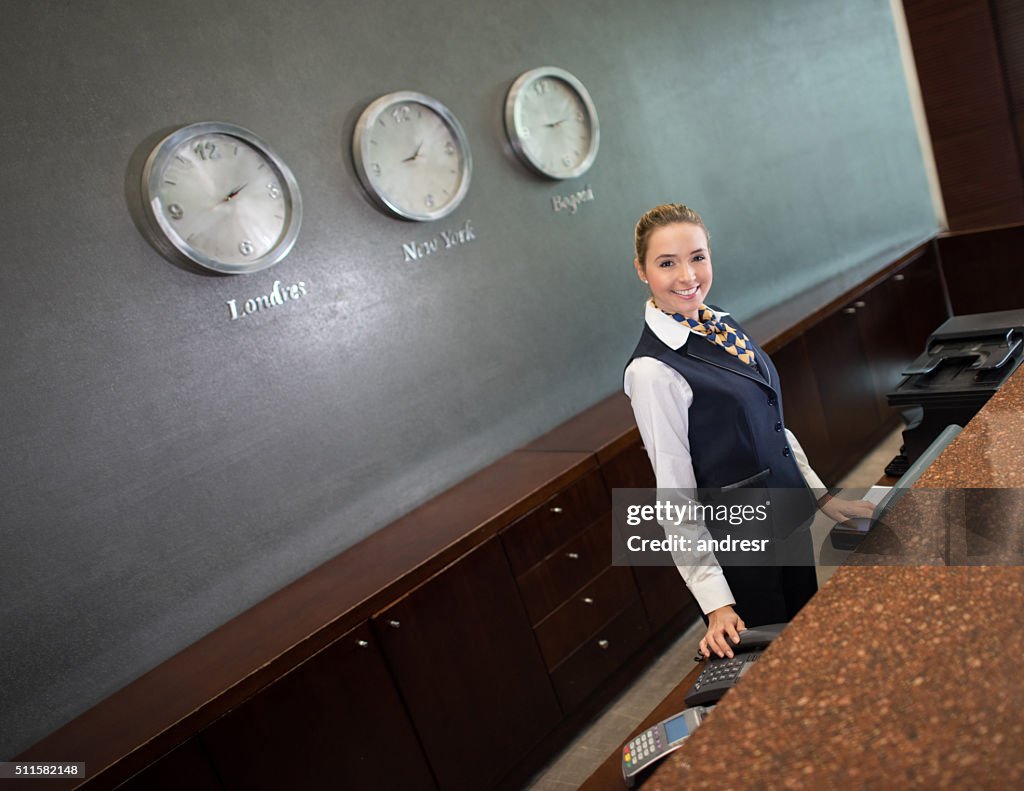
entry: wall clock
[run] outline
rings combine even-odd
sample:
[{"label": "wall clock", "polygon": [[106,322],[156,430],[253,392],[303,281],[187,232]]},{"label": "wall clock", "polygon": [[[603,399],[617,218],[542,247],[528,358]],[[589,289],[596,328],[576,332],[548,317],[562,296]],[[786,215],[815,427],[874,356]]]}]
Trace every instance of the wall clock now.
[{"label": "wall clock", "polygon": [[404,91],[381,96],[366,108],[358,119],[352,139],[353,159],[359,177],[368,194],[384,210],[402,218],[419,221],[436,220],[449,214],[461,203],[469,188],[472,166],[469,144],[462,126],[453,114],[439,101],[418,92]]},{"label": "wall clock", "polygon": [[578,177],[588,170],[596,157],[599,143],[599,125],[596,111],[588,91],[578,79],[565,70],[554,67],[539,67],[521,74],[510,87],[505,104],[505,127],[508,138],[517,155],[533,170],[550,178],[563,179]]},{"label": "wall clock", "polygon": [[202,122],[181,127],[162,140],[150,154],[143,169],[142,191],[155,247],[172,255],[175,251],[209,270],[234,274],[255,272],[276,264],[289,253],[297,237],[301,222],[302,209],[299,188],[289,168],[262,139],[240,126],[219,122]]}]

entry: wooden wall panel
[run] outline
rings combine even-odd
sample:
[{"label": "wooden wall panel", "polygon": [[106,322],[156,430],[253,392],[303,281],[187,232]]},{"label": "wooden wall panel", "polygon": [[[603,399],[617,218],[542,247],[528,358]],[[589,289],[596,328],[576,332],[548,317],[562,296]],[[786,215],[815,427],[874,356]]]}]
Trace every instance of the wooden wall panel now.
[{"label": "wooden wall panel", "polygon": [[1016,0],[903,0],[949,226],[956,231],[1024,221],[1024,170],[1021,153],[1021,136],[1016,119],[1024,91],[1024,54],[1019,53],[1020,39],[1024,38],[1024,22]]},{"label": "wooden wall panel", "polygon": [[1017,146],[1012,127],[1004,118],[1002,121],[934,140],[934,153],[951,228],[963,223],[963,217],[981,214],[978,220],[985,225],[1009,224],[1024,219],[1024,183],[1021,176]]},{"label": "wooden wall panel", "polygon": [[920,86],[933,139],[943,139],[956,133],[1007,121],[1009,114],[994,27],[987,0],[905,0],[904,4],[911,35]]},{"label": "wooden wall panel", "polygon": [[1002,63],[1012,111],[1018,117],[1024,114],[1024,4],[1018,0],[991,0],[993,20],[998,37]]}]

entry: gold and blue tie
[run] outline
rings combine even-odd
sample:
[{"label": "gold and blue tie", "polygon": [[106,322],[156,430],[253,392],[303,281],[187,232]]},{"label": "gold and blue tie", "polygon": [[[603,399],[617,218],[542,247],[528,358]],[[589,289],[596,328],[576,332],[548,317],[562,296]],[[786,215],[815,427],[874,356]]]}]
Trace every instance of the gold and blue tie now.
[{"label": "gold and blue tie", "polygon": [[697,320],[686,317],[679,313],[669,313],[675,320],[687,326],[694,332],[704,336],[712,343],[720,347],[744,363],[752,366],[756,364],[756,359],[749,338],[743,332],[732,327],[723,321],[716,319],[714,311],[702,304],[698,307]]}]

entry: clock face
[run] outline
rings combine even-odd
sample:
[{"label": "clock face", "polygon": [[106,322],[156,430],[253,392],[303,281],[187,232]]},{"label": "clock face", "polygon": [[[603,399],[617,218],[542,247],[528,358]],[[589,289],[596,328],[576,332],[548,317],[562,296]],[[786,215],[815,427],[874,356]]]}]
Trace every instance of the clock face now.
[{"label": "clock face", "polygon": [[301,201],[297,185],[288,167],[260,140],[246,129],[229,124],[210,122],[183,127],[160,142],[149,156],[143,175],[143,190],[159,246],[166,249],[166,242],[190,260],[212,270],[227,273],[248,273],[266,268],[284,259],[295,242],[301,220]]},{"label": "clock face", "polygon": [[421,221],[436,220],[449,214],[461,203],[469,187],[472,163],[467,139],[459,122],[447,108],[435,99],[415,92],[398,92],[381,97],[369,105],[358,120],[353,137],[353,156],[358,175],[371,198],[385,210],[403,218]]},{"label": "clock face", "polygon": [[513,83],[506,98],[505,113],[506,132],[517,155],[534,170],[550,178],[563,179],[580,176],[588,170],[596,157],[599,141],[599,128],[596,110],[586,89],[570,72],[554,67],[541,67],[524,73]]}]

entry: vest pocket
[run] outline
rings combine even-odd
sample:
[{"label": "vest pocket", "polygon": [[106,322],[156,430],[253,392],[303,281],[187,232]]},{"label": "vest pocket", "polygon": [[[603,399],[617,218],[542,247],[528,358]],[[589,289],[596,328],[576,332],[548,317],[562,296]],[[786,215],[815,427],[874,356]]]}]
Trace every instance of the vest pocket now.
[{"label": "vest pocket", "polygon": [[724,485],[720,487],[722,492],[740,488],[752,486],[767,479],[771,473],[770,466],[752,476],[730,484]]}]

